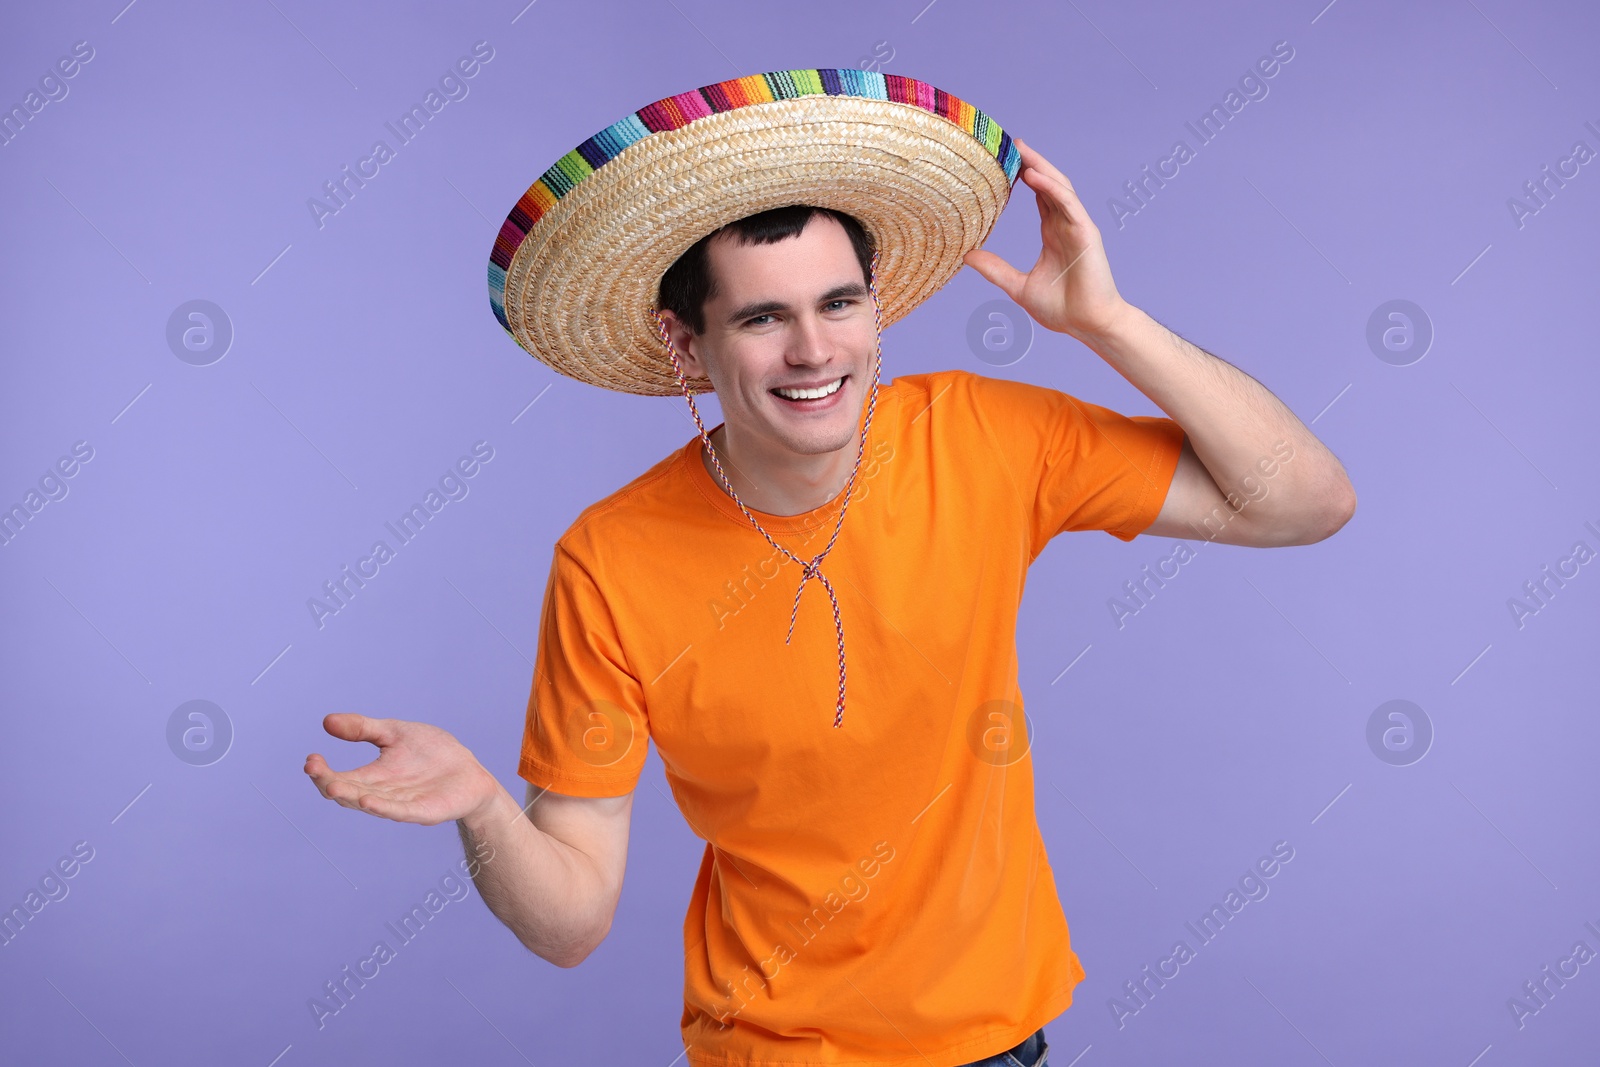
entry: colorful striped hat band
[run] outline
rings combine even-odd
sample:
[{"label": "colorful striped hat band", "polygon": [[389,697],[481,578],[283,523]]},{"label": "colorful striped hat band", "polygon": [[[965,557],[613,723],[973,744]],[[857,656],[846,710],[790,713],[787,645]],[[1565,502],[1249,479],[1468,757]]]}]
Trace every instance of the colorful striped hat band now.
[{"label": "colorful striped hat band", "polygon": [[662,343],[668,351],[682,392],[688,402],[693,418],[712,463],[731,497],[756,530],[775,548],[802,568],[802,576],[797,590],[785,643],[790,644],[801,596],[809,579],[817,578],[829,596],[836,628],[839,672],[834,728],[842,727],[846,692],[846,656],[842,618],[837,597],[831,584],[819,568],[839,536],[863,455],[876,402],[881,369],[881,322],[876,281],[879,251],[872,254],[868,283],[873,302],[875,327],[874,377],[866,417],[862,427],[854,464],[846,485],[834,531],[825,547],[808,562],[800,559],[786,547],[774,540],[739,498],[720,462],[694,401],[694,393],[683,374],[680,361],[666,324],[654,308],[648,309]]},{"label": "colorful striped hat band", "polygon": [[[675,261],[702,237],[738,219],[777,207],[806,203],[850,214],[864,226],[881,253],[882,326],[892,325],[956,276],[967,252],[982,246],[1008,200],[1022,160],[1009,135],[981,110],[923,81],[879,72],[822,68],[761,73],[709,85],[656,101],[602,130],[556,161],[521,196],[496,234],[488,268],[489,302],[498,321],[524,349],[559,373],[594,385],[634,394],[669,396],[680,391],[646,310],[657,305],[659,281]],[[713,391],[704,378],[690,382],[699,392]]]}]

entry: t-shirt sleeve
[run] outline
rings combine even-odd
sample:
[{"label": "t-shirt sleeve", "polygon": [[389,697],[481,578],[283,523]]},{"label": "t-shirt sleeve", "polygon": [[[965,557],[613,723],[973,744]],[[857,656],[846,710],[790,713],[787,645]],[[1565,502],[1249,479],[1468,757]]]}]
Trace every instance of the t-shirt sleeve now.
[{"label": "t-shirt sleeve", "polygon": [[1128,542],[1151,524],[1160,512],[1175,473],[1186,435],[1179,424],[1169,417],[1128,416],[1048,387],[970,374],[977,411],[1020,498],[1029,530],[1032,556],[1036,557],[1056,534],[1067,531],[1100,530]]},{"label": "t-shirt sleeve", "polygon": [[544,595],[534,672],[519,762],[519,775],[532,784],[565,795],[592,797],[625,795],[635,788],[647,753],[648,729],[642,686],[628,663],[613,616],[601,589],[587,569],[558,543],[555,549]]}]

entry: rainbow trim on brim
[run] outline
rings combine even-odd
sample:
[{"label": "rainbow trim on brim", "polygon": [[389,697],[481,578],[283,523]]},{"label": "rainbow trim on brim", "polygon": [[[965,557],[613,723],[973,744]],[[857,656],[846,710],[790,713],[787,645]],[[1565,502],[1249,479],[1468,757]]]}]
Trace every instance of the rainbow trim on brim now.
[{"label": "rainbow trim on brim", "polygon": [[516,250],[547,210],[578,183],[633,144],[653,133],[682,128],[697,119],[749,105],[810,95],[850,96],[910,104],[947,119],[979,140],[1001,165],[1009,181],[1014,181],[1020,168],[1020,153],[1007,133],[981,110],[933,86],[910,77],[846,68],[775,71],[720,82],[653,102],[603,130],[560,158],[525,192],[505,220],[494,244],[487,273],[492,309],[501,326],[511,333],[504,309],[505,277]]}]

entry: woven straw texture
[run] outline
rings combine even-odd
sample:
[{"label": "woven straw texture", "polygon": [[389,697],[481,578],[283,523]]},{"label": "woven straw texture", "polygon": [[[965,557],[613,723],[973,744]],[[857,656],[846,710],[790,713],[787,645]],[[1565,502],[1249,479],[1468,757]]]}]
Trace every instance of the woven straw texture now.
[{"label": "woven straw texture", "polygon": [[[841,81],[842,72],[783,72],[789,74],[832,74],[837,94],[813,91],[787,98],[738,102],[711,90],[750,83],[752,77],[697,90],[699,100],[729,105],[728,111],[692,113],[693,93],[661,100],[599,134],[543,175],[514,208],[498,238],[490,265],[490,300],[503,325],[524,349],[563,375],[610,389],[642,395],[682,395],[650,316],[661,276],[695,241],[724,224],[773,207],[808,203],[844,211],[859,219],[881,249],[878,270],[883,326],[892,325],[957,274],[964,255],[984,242],[1006,203],[1021,160],[1009,137],[983,113],[921,82],[854,72],[855,81]],[[887,85],[898,100],[856,94]],[[709,379],[690,379],[696,393],[711,392]],[[629,132],[640,135],[619,148]]]}]

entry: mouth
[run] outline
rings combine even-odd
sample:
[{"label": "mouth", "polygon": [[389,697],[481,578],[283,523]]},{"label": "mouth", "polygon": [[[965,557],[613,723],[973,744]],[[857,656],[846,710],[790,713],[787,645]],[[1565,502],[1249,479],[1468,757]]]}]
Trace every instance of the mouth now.
[{"label": "mouth", "polygon": [[850,375],[844,375],[817,388],[803,389],[770,389],[770,393],[788,407],[799,411],[817,411],[829,409],[838,403],[843,391],[843,385]]}]

